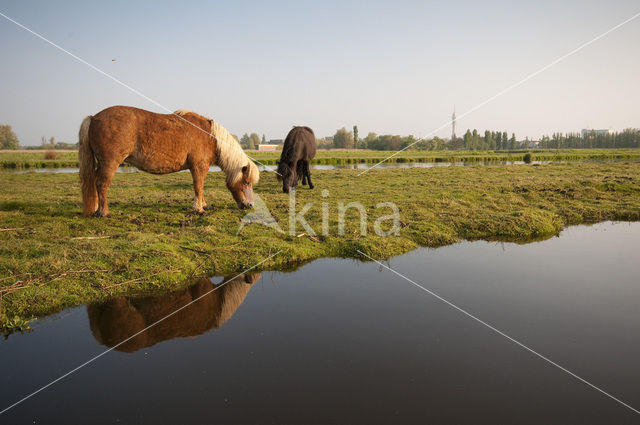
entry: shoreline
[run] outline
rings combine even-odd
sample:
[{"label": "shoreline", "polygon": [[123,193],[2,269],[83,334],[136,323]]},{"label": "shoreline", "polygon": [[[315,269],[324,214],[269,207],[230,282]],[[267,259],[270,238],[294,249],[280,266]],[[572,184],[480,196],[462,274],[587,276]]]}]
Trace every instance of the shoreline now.
[{"label": "shoreline", "polygon": [[[191,183],[189,174],[179,173],[166,176],[153,176],[145,173],[119,174],[114,180],[110,199],[112,217],[107,219],[84,219],[79,216],[79,190],[76,175],[60,175],[0,173],[0,217],[3,229],[15,229],[0,232],[2,310],[0,329],[16,329],[33,317],[42,317],[74,306],[122,295],[178,289],[195,277],[230,274],[246,269],[279,249],[284,252],[261,266],[261,270],[295,267],[318,258],[333,257],[361,259],[358,249],[376,258],[387,258],[408,252],[421,246],[435,248],[466,240],[496,240],[525,243],[554,236],[570,225],[611,221],[640,221],[640,162],[616,162],[510,167],[505,166],[392,169],[382,169],[356,178],[356,170],[315,171],[314,179],[319,189],[300,188],[296,196],[298,208],[310,202],[316,202],[306,217],[316,231],[320,227],[322,188],[329,190],[329,237],[319,238],[290,236],[258,224],[251,224],[235,234],[245,213],[235,208],[220,176],[211,174],[207,180],[206,193],[213,210],[203,217],[190,212]],[[286,229],[288,200],[271,174],[265,173],[256,189],[281,227]],[[389,200],[399,205],[402,224],[399,236],[382,237],[373,234],[371,223],[381,214],[374,209],[377,202]],[[368,235],[357,235],[358,215],[352,210],[346,216],[345,236],[337,236],[337,202],[361,201],[371,215]]]}]

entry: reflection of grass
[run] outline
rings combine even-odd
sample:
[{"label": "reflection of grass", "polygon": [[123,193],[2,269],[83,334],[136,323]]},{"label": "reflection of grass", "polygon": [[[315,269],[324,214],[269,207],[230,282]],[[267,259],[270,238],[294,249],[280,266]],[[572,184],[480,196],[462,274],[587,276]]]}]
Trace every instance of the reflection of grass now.
[{"label": "reflection of grass", "polygon": [[[390,163],[431,162],[466,162],[470,163],[483,162],[523,161],[528,151],[422,151],[408,150],[399,153],[386,161]],[[57,156],[47,158],[47,154],[43,152],[22,152],[0,151],[0,168],[16,169],[41,168],[54,168],[77,167],[77,152],[63,152],[53,151]],[[547,161],[610,160],[617,159],[640,159],[640,149],[577,149],[575,150],[545,150],[535,151],[536,160]],[[331,165],[343,165],[363,163],[372,164],[382,161],[395,152],[387,151],[370,151],[366,150],[352,151],[343,151],[331,150],[329,151],[319,151],[313,161],[314,164]],[[251,157],[266,165],[275,165],[280,156],[280,152],[254,152],[248,152]]]},{"label": "reflection of grass", "polygon": [[[308,202],[316,202],[305,217],[320,234],[323,201],[328,203],[330,236],[326,238],[292,237],[258,224],[248,225],[236,236],[244,212],[238,210],[224,185],[222,173],[209,173],[205,197],[213,209],[203,217],[190,212],[192,192],[191,178],[188,172],[159,176],[142,173],[116,175],[110,191],[111,219],[85,219],[80,216],[78,175],[0,172],[0,230],[0,250],[0,290],[2,294],[2,322],[8,326],[8,317],[22,319],[46,314],[89,301],[103,300],[114,295],[175,288],[191,275],[229,274],[246,269],[281,248],[283,252],[263,265],[264,269],[287,267],[322,256],[358,257],[357,249],[379,258],[399,254],[421,245],[435,247],[466,239],[499,239],[525,241],[557,234],[565,224],[606,220],[640,220],[640,162],[617,162],[524,166],[452,167],[424,169],[378,169],[357,177],[358,170],[313,171],[315,190],[300,187],[297,192],[298,210]],[[255,193],[260,195],[283,230],[288,230],[288,200],[272,173],[264,172]],[[372,236],[374,220],[391,211],[375,207],[380,202],[394,202],[399,206],[403,226],[398,237]],[[345,236],[338,236],[338,202],[360,201],[369,213],[368,236],[359,236],[356,210],[348,210]],[[321,189],[329,189],[329,197],[321,197]]]}]

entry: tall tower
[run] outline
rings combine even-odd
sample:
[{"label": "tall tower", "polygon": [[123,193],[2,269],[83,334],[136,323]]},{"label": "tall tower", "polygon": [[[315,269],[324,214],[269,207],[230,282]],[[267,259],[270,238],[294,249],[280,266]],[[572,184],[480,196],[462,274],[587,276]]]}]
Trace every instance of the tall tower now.
[{"label": "tall tower", "polygon": [[452,130],[451,141],[454,141],[456,138],[455,130],[456,128],[456,116],[455,107],[454,105],[454,110],[452,116]]}]

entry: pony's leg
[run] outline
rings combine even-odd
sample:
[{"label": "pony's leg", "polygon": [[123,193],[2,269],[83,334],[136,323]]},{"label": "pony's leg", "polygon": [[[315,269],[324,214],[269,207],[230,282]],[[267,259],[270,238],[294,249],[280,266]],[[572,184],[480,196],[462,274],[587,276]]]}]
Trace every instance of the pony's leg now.
[{"label": "pony's leg", "polygon": [[301,168],[302,180],[302,185],[305,186],[303,185],[307,184],[307,177],[304,166],[304,161],[302,165],[300,168]]},{"label": "pony's leg", "polygon": [[298,179],[302,174],[303,181],[302,185],[306,184],[304,182],[304,165],[302,160],[299,160],[296,164],[296,177],[294,180],[294,187],[298,186],[297,185]]},{"label": "pony's leg", "polygon": [[112,163],[100,163],[98,167],[96,185],[98,193],[98,208],[94,215],[100,217],[107,217],[109,214],[109,210],[107,198],[107,193],[113,178],[119,165],[116,161]]},{"label": "pony's leg", "polygon": [[195,196],[193,205],[194,211],[200,214],[204,214],[204,208],[207,207],[206,203],[204,199],[204,184],[208,168],[209,167],[203,166],[195,166],[191,168],[191,172],[193,180]]},{"label": "pony's leg", "polygon": [[314,186],[311,181],[310,170],[310,161],[305,161],[304,169],[304,173],[307,178],[308,184],[310,189],[312,189],[315,187]]}]

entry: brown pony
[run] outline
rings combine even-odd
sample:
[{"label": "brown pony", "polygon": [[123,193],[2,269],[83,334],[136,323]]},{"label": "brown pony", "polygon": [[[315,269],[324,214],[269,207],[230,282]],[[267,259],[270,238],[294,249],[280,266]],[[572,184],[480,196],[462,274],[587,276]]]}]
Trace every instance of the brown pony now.
[{"label": "brown pony", "polygon": [[192,173],[195,195],[193,207],[196,212],[203,213],[206,206],[203,194],[205,178],[210,165],[218,165],[226,175],[226,185],[240,208],[248,208],[253,206],[253,187],[259,180],[259,169],[246,155],[237,141],[220,125],[213,120],[188,111],[177,111],[173,114],[159,114],[133,107],[113,106],[83,120],[79,133],[79,163],[84,216],[108,216],[107,192],[118,167],[124,162],[144,171],[155,174],[165,174],[188,169]]}]

